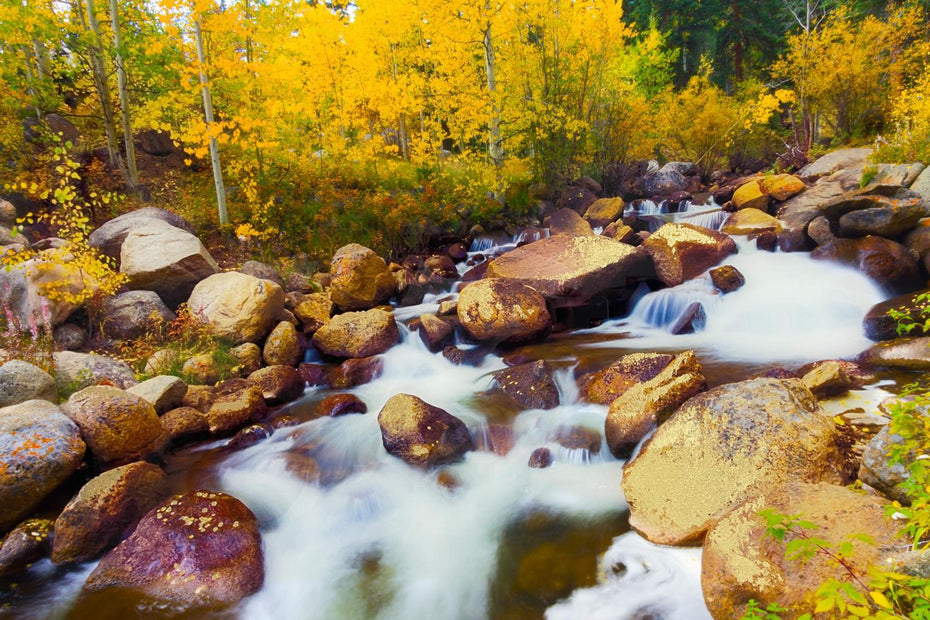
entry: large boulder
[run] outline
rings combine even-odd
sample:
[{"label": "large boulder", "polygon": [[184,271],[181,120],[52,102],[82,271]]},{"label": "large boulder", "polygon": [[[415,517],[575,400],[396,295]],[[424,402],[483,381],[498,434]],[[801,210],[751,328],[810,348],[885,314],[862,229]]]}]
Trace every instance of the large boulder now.
[{"label": "large boulder", "polygon": [[767,492],[792,481],[844,483],[843,456],[837,444],[838,435],[834,422],[824,414],[815,397],[797,380],[759,378],[721,386],[691,398],[646,442],[637,457],[625,466],[622,485],[630,510],[630,525],[648,539],[659,544],[684,544],[700,542],[709,527],[743,501]]},{"label": "large boulder", "polygon": [[591,224],[572,209],[564,208],[558,210],[549,217],[549,227],[551,235],[565,234],[569,235],[590,236],[594,235]]},{"label": "large boulder", "polygon": [[766,232],[779,233],[783,229],[778,219],[758,209],[752,208],[744,208],[729,215],[721,227],[721,232],[730,235],[756,235]]},{"label": "large boulder", "polygon": [[811,179],[830,175],[840,170],[849,169],[860,169],[865,166],[872,151],[871,147],[841,149],[826,154],[801,169],[796,175],[802,179]]},{"label": "large boulder", "polygon": [[627,458],[637,444],[654,428],[674,413],[685,401],[706,388],[706,382],[702,368],[693,351],[687,351],[678,355],[655,375],[647,380],[634,383],[611,403],[605,423],[605,438],[612,453],[619,458]]},{"label": "large boulder", "polygon": [[154,291],[169,305],[174,306],[186,301],[197,283],[219,271],[219,267],[198,238],[190,233],[158,220],[153,220],[147,226],[132,229],[122,243],[120,257],[120,272],[128,277],[127,286],[131,289],[140,289]]},{"label": "large boulder", "polygon": [[854,267],[871,278],[888,292],[903,293],[914,291],[921,283],[920,272],[914,256],[902,245],[882,237],[871,235],[858,239],[836,239],[812,251],[810,255],[813,259],[830,261]]},{"label": "large boulder", "polygon": [[61,324],[82,305],[75,299],[84,298],[99,289],[99,281],[74,263],[74,256],[65,248],[42,250],[37,255],[21,263],[0,270],[0,303],[7,309],[6,318],[12,317],[12,328],[24,331],[34,326],[44,326],[53,327]]},{"label": "large boulder", "polygon": [[668,286],[674,286],[694,277],[719,263],[727,256],[738,251],[735,242],[726,234],[689,224],[666,223],[662,226],[643,243],[646,252],[652,257],[658,277]]},{"label": "large boulder", "polygon": [[623,287],[631,279],[642,276],[648,276],[648,261],[634,247],[608,238],[565,235],[557,235],[519,247],[492,261],[487,268],[486,277],[517,281],[533,288],[546,297],[552,299],[565,297],[586,299],[611,288]]},{"label": "large boulder", "polygon": [[493,342],[518,342],[531,340],[550,330],[552,320],[543,295],[534,288],[513,280],[497,278],[486,278],[470,284],[461,290],[457,308],[457,315],[464,330],[475,340]]},{"label": "large boulder", "polygon": [[55,521],[51,558],[55,563],[78,562],[93,559],[109,547],[116,544],[138,523],[139,519],[167,495],[167,478],[161,468],[149,463],[137,462],[110,470],[90,480],[66,506]]},{"label": "large boulder", "polygon": [[759,180],[754,179],[740,186],[734,193],[731,200],[732,206],[735,210],[739,210],[751,208],[765,212],[768,210],[769,197],[763,190]]},{"label": "large boulder", "polygon": [[820,179],[805,191],[781,204],[778,208],[776,214],[784,229],[784,235],[780,240],[783,249],[794,251],[807,249],[806,230],[811,221],[824,214],[824,206],[848,192],[858,189],[862,171],[861,167],[850,169],[842,169]]},{"label": "large boulder", "polygon": [[494,378],[494,383],[497,388],[512,399],[522,407],[528,409],[550,409],[559,405],[559,394],[557,386],[551,376],[552,372],[550,366],[544,361],[540,360],[535,362],[517,365],[495,373]]},{"label": "large boulder", "polygon": [[856,361],[866,365],[876,367],[899,368],[909,370],[930,370],[930,336],[911,338],[897,338],[877,343],[859,355]]},{"label": "large boulder", "polygon": [[80,353],[68,351],[54,353],[56,383],[60,395],[64,398],[75,392],[97,383],[107,383],[123,389],[129,388],[137,383],[134,372],[130,366],[123,361],[101,355]]},{"label": "large boulder", "polygon": [[795,176],[788,174],[776,174],[763,177],[759,182],[760,187],[762,192],[766,194],[776,201],[782,202],[788,200],[806,189],[806,184]]},{"label": "large boulder", "polygon": [[845,213],[839,217],[839,235],[846,237],[873,235],[895,237],[913,229],[922,218],[928,215],[927,202],[920,195],[902,188],[888,196],[880,194],[870,194],[860,197],[861,204],[868,204],[869,206]]},{"label": "large boulder", "polygon": [[406,394],[397,394],[387,401],[378,416],[378,421],[381,428],[382,440],[386,451],[412,465],[420,467],[430,467],[460,460],[466,452],[473,450],[475,446],[468,430],[462,421],[442,409],[433,406],[414,396]]},{"label": "large boulder", "polygon": [[330,292],[332,300],[342,311],[370,309],[388,300],[395,291],[395,282],[384,260],[368,248],[354,243],[341,247],[333,256],[331,266],[331,287]]},{"label": "large boulder", "polygon": [[43,499],[76,471],[86,451],[79,428],[59,411],[58,407],[44,400],[33,400],[0,409],[0,534],[4,533],[30,512]]},{"label": "large boulder", "polygon": [[863,327],[866,336],[872,340],[881,341],[894,339],[899,336],[897,329],[899,323],[888,312],[893,311],[906,314],[910,316],[915,327],[907,334],[911,336],[924,335],[930,328],[924,330],[923,312],[930,314],[930,299],[921,299],[921,296],[926,295],[930,296],[930,288],[915,292],[895,297],[879,303],[870,308],[863,320]]},{"label": "large boulder", "polygon": [[57,402],[58,398],[58,393],[55,380],[48,372],[28,362],[14,359],[0,365],[0,408],[36,399]]},{"label": "large boulder", "polygon": [[588,207],[584,215],[584,219],[588,221],[592,227],[603,227],[620,218],[623,214],[626,205],[623,199],[619,197],[603,198],[597,200]]},{"label": "large boulder", "polygon": [[81,434],[94,456],[103,463],[123,463],[142,458],[160,449],[165,441],[163,430],[154,407],[142,397],[130,394],[121,389],[107,386],[91,386],[73,394],[63,406],[63,412],[81,429]]},{"label": "large boulder", "polygon": [[137,290],[118,294],[105,299],[100,310],[100,330],[108,338],[119,340],[136,339],[176,319],[175,315],[154,291]]},{"label": "large boulder", "polygon": [[[819,586],[832,578],[846,584],[850,571],[863,576],[887,554],[882,550],[900,543],[894,522],[884,518],[886,502],[842,487],[826,484],[796,484],[789,488],[753,498],[723,518],[711,528],[706,537],[702,557],[702,588],[707,609],[714,618],[743,618],[749,600],[754,600],[763,608],[774,602],[797,612],[813,608],[810,602]],[[785,546],[805,535],[825,541],[825,547],[835,547],[852,541],[850,548],[843,556],[843,566],[829,553],[815,551],[808,560],[790,559]],[[767,521],[759,512],[770,508],[784,515],[799,515],[816,526],[806,531],[796,527],[787,534],[784,541],[773,540],[767,533]],[[864,542],[861,537],[868,537],[873,542]]]},{"label": "large boulder", "polygon": [[326,355],[345,358],[361,358],[383,353],[400,341],[400,334],[392,313],[379,309],[360,312],[349,312],[338,315],[316,332],[312,338],[315,348]]},{"label": "large boulder", "polygon": [[911,186],[919,177],[926,167],[921,163],[902,163],[900,164],[877,164],[873,183],[877,183],[907,187]]},{"label": "large boulder", "polygon": [[225,272],[210,276],[200,282],[194,289],[187,303],[193,316],[207,324],[214,335],[235,344],[247,342],[258,342],[265,337],[278,320],[284,307],[284,293],[280,286],[270,281],[237,272]]},{"label": "large boulder", "polygon": [[923,269],[924,274],[930,273],[930,218],[924,218],[903,238],[902,243],[913,255],[917,256]]},{"label": "large boulder", "polygon": [[686,177],[677,170],[670,168],[662,168],[659,171],[649,174],[641,179],[640,184],[642,194],[646,196],[666,196],[680,192],[686,191],[688,187],[688,181]]},{"label": "large boulder", "polygon": [[184,218],[163,209],[152,207],[147,207],[123,214],[106,222],[89,235],[88,241],[91,246],[96,248],[112,259],[119,261],[123,242],[130,231],[161,225],[153,222],[165,223],[194,235],[194,229]]},{"label": "large boulder", "polygon": [[648,381],[657,375],[672,362],[675,356],[667,353],[631,353],[623,356],[602,370],[586,374],[579,378],[580,395],[585,401],[605,405],[609,405],[630,388],[639,383]]},{"label": "large boulder", "polygon": [[910,186],[911,190],[921,195],[925,200],[930,201],[930,167],[926,167]]},{"label": "large boulder", "polygon": [[85,587],[93,591],[114,586],[132,588],[153,598],[185,606],[203,606],[235,603],[258,590],[264,581],[264,567],[261,536],[255,515],[237,499],[226,494],[206,491],[195,491],[170,498],[144,516],[131,536],[105,556],[87,579]]}]

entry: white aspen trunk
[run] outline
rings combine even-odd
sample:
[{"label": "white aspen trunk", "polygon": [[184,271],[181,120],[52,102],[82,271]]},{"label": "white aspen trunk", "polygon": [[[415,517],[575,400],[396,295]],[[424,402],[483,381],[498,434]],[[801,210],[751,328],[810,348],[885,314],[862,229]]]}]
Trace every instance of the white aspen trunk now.
[{"label": "white aspen trunk", "polygon": [[126,160],[128,184],[131,190],[138,191],[139,183],[134,144],[130,119],[129,104],[127,90],[127,80],[124,62],[120,51],[121,41],[118,7],[117,0],[109,0],[111,24],[115,54],[115,62],[117,73],[118,89]]},{"label": "white aspen trunk", "polygon": [[[199,77],[202,89],[202,93],[206,126],[209,131],[214,123],[212,100],[207,76],[205,70],[205,55],[200,21],[195,22],[195,36],[199,67]],[[220,224],[228,225],[228,217],[225,192],[217,143],[216,139],[211,135],[209,148],[210,148],[211,159]]]},{"label": "white aspen trunk", "polygon": [[122,175],[124,180],[128,180],[128,174],[121,154],[118,147],[113,109],[104,63],[99,45],[100,39],[100,30],[96,15],[94,0],[86,0],[85,4],[87,17],[87,24],[93,38],[89,51],[94,82],[100,101],[104,122],[108,153],[112,162],[116,165]]}]

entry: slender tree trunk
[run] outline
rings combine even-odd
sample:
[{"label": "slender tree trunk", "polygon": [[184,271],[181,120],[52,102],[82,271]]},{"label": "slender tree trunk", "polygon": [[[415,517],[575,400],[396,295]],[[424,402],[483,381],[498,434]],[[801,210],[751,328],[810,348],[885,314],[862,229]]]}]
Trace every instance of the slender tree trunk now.
[{"label": "slender tree trunk", "polygon": [[22,46],[25,57],[25,70],[27,82],[27,93],[32,100],[37,122],[42,120],[42,112],[39,103],[38,89],[37,86],[38,80],[34,64],[34,52],[26,46]]},{"label": "slender tree trunk", "polygon": [[89,51],[94,84],[99,97],[103,116],[108,152],[111,162],[117,166],[125,182],[128,182],[128,175],[123,158],[118,147],[113,107],[104,63],[100,46],[100,30],[96,15],[95,0],[86,0],[85,4],[87,17],[87,25],[91,34],[92,40]]},{"label": "slender tree trunk", "polygon": [[[398,116],[400,149],[402,157],[405,161],[409,161],[410,158],[407,141],[407,132],[405,116],[402,110]],[[392,68],[392,77],[396,88],[398,83],[397,74],[397,68],[394,43],[390,44]]]},{"label": "slender tree trunk", "polygon": [[497,86],[495,52],[492,35],[492,27],[489,22],[484,31],[483,42],[487,83],[487,89],[491,103],[489,126],[489,155],[496,168],[500,168],[503,163],[503,150],[502,145],[500,111],[497,99]]},{"label": "slender tree trunk", "polygon": [[220,225],[228,225],[228,216],[226,204],[226,199],[217,142],[211,131],[214,121],[211,93],[205,69],[205,55],[200,20],[194,21],[195,31],[195,36],[199,67],[199,76],[202,92],[205,120],[207,129],[211,136],[209,144]]},{"label": "slender tree trunk", "polygon": [[734,81],[739,84],[743,78],[743,57],[744,53],[743,38],[739,0],[731,0],[732,21],[734,22],[736,33],[733,49]]},{"label": "slender tree trunk", "polygon": [[131,125],[127,89],[127,80],[124,62],[121,51],[121,40],[118,7],[117,0],[109,0],[111,24],[115,54],[115,63],[117,72],[118,92],[120,104],[124,144],[126,157],[127,179],[127,184],[131,190],[137,192],[139,187],[139,182],[133,137]]}]

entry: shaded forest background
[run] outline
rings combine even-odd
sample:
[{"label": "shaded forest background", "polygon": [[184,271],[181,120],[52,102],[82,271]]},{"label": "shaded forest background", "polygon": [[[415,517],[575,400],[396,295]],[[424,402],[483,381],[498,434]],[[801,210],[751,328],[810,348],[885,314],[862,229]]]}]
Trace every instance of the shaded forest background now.
[{"label": "shaded forest background", "polygon": [[[474,224],[493,226],[539,218],[539,199],[552,198],[562,183],[582,175],[593,177],[611,194],[642,159],[695,161],[709,186],[717,171],[741,172],[801,166],[810,156],[842,144],[874,144],[882,161],[930,161],[930,31],[926,20],[927,2],[796,0],[575,0],[459,0],[359,0],[350,4],[281,0],[109,0],[1,0],[0,15],[0,186],[23,212],[71,211],[50,226],[69,226],[77,236],[85,224],[145,204],[168,207],[205,228],[229,232],[260,254],[325,256],[349,240],[387,252],[414,249],[442,232],[463,234]],[[211,146],[215,148],[222,176],[212,174]]]}]

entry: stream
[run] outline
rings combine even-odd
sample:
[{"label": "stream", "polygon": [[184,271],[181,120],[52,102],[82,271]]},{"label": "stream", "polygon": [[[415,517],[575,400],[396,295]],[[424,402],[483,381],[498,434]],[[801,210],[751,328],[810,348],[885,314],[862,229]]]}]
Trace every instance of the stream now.
[{"label": "stream", "polygon": [[[349,391],[366,402],[368,414],[318,418],[315,405],[333,391],[309,387],[303,397],[278,411],[303,421],[247,449],[229,453],[220,441],[181,450],[168,458],[167,468],[174,491],[205,488],[227,492],[245,502],[262,523],[266,570],[265,587],[234,610],[207,610],[194,615],[139,601],[129,593],[105,593],[77,599],[92,563],[64,569],[39,561],[19,582],[0,581],[0,616],[20,619],[57,618],[196,617],[258,620],[365,619],[643,619],[696,620],[709,618],[700,591],[700,548],[660,548],[629,530],[620,483],[623,462],[612,457],[602,437],[608,407],[580,402],[574,377],[582,371],[602,367],[627,352],[695,350],[711,386],[739,380],[774,366],[793,368],[810,361],[854,356],[871,344],[862,334],[861,317],[886,296],[859,272],[798,254],[766,253],[738,237],[739,253],[726,260],[746,276],[744,288],[719,296],[706,275],[670,289],[637,291],[631,313],[592,328],[570,330],[519,350],[522,355],[551,362],[562,403],[552,410],[526,410],[488,393],[494,371],[507,367],[500,356],[488,353],[477,366],[455,366],[438,353],[430,353],[417,335],[401,327],[403,342],[383,354],[384,372],[378,379]],[[410,393],[462,419],[480,447],[493,445],[495,425],[512,426],[515,446],[503,457],[486,448],[468,454],[462,462],[434,471],[420,471],[387,454],[382,446],[377,413],[392,395]],[[687,206],[683,213],[668,213],[650,203],[642,203],[637,213],[658,224],[681,220],[718,228],[724,217],[715,205]],[[706,319],[694,334],[672,336],[668,329],[694,301],[702,304]],[[548,233],[536,229],[520,238],[480,238],[471,251],[489,256]],[[436,310],[443,295],[429,296],[424,304],[395,312],[399,323]],[[530,454],[540,446],[550,448],[554,463],[544,470],[527,467]],[[875,386],[846,397],[868,408],[888,393]],[[319,480],[310,483],[299,464],[308,455],[320,465]]]}]

